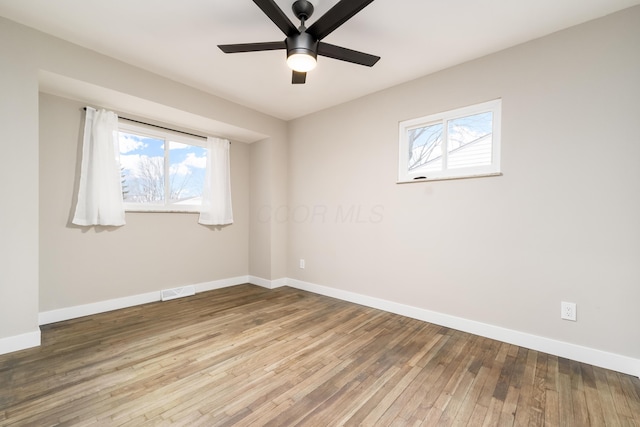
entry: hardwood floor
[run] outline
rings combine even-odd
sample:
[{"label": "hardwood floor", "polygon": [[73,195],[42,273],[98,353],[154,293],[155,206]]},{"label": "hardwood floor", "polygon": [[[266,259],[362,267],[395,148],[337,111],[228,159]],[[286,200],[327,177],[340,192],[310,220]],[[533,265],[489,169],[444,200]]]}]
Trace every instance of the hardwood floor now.
[{"label": "hardwood floor", "polygon": [[247,284],[167,302],[156,303],[43,326],[41,347],[0,356],[0,425],[40,426],[57,425],[195,425],[214,426],[237,425],[282,426],[297,425],[464,426],[528,425],[539,426],[640,426],[640,380],[634,377],[369,308],[289,288],[268,290]]}]

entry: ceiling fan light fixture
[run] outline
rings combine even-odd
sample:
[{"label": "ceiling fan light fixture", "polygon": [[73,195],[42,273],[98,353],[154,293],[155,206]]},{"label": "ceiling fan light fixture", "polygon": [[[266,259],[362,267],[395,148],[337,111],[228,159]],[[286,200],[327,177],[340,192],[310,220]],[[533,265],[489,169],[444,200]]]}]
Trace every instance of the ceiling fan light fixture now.
[{"label": "ceiling fan light fixture", "polygon": [[287,65],[293,70],[299,72],[307,72],[313,70],[316,66],[317,62],[315,57],[311,54],[313,53],[306,51],[308,52],[292,52],[288,55],[287,60]]},{"label": "ceiling fan light fixture", "polygon": [[276,50],[286,50],[288,67],[293,70],[291,84],[305,84],[307,72],[315,68],[318,55],[365,66],[372,66],[381,58],[376,56],[323,42],[321,40],[343,24],[374,0],[339,0],[307,29],[305,24],[312,15],[318,0],[293,0],[292,9],[295,15],[300,21],[300,26],[296,27],[274,0],[252,0],[264,13],[286,36],[285,41],[232,44],[228,45],[217,45],[225,53],[254,52]]},{"label": "ceiling fan light fixture", "polygon": [[304,26],[301,26],[299,34],[286,38],[287,56],[287,65],[293,70],[299,72],[306,72],[311,70],[316,67],[318,43],[310,34],[306,33]]}]

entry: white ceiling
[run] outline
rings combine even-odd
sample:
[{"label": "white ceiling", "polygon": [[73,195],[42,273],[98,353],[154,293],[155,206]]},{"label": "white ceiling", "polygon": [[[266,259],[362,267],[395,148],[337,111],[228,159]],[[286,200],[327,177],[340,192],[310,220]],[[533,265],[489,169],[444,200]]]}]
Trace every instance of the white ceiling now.
[{"label": "white ceiling", "polygon": [[[283,40],[284,36],[251,0],[0,0],[0,15],[23,24],[205,91],[285,120],[293,119],[523,42],[639,4],[639,0],[376,0],[326,38],[326,42],[380,56],[381,60],[371,68],[320,57],[317,68],[309,73],[306,85],[291,85],[291,74],[286,65],[284,51],[231,54],[226,55],[217,48],[217,44],[225,44]],[[318,0],[315,12],[308,25],[334,5],[338,0]],[[275,0],[294,23],[298,24],[290,9],[291,0]]]}]

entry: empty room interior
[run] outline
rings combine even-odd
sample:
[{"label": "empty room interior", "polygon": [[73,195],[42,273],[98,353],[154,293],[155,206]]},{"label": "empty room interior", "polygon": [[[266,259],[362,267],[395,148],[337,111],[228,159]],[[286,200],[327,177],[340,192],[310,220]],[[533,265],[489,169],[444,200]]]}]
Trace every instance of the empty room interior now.
[{"label": "empty room interior", "polygon": [[[343,0],[278,1],[90,2],[75,0],[0,0],[0,144],[2,148],[0,237],[0,425],[559,425],[640,425],[640,2],[635,0],[511,2]],[[79,223],[80,207],[92,193],[89,128],[102,115],[118,116],[113,141],[120,162],[116,174],[119,223]],[[153,168],[151,145],[160,151],[156,200],[143,195],[142,167]],[[316,68],[300,72],[289,60],[300,50],[310,51]]]}]

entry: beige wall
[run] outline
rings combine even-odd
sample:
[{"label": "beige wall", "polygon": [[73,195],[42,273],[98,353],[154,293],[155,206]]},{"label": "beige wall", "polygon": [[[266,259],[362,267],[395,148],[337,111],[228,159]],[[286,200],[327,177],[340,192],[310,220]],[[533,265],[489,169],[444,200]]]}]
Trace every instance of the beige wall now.
[{"label": "beige wall", "polygon": [[266,279],[271,279],[271,261],[269,256],[271,239],[270,218],[263,216],[261,212],[270,210],[271,200],[271,192],[268,180],[262,177],[272,175],[272,164],[263,160],[269,158],[271,144],[269,140],[264,140],[252,144],[250,159],[251,201],[250,206],[250,228],[252,239],[249,249],[249,257],[250,265],[249,274]]},{"label": "beige wall", "polygon": [[37,332],[37,324],[38,285],[38,116],[31,113],[37,110],[37,73],[30,64],[22,59],[22,52],[15,47],[15,40],[0,35],[0,148],[3,160],[0,169],[0,332],[0,339]]},{"label": "beige wall", "polygon": [[[246,146],[232,144],[234,205],[237,224],[219,231],[198,226],[194,215],[128,214],[126,228],[115,230],[90,229],[86,232],[67,227],[76,166],[80,114],[79,103],[44,95],[40,112],[38,99],[40,71],[97,88],[103,88],[111,95],[120,93],[137,100],[203,118],[265,136],[281,156],[286,150],[287,127],[285,122],[33,30],[0,17],[0,140],[6,165],[0,169],[2,204],[0,213],[0,351],[32,344],[38,330],[38,313],[45,310],[133,295],[170,286],[213,280],[261,270],[252,264],[264,259],[275,271],[286,272],[284,249],[279,242],[286,242],[286,227],[277,227],[269,222],[264,225],[270,232],[264,233],[250,227],[249,205],[283,203],[278,193],[266,193],[254,199],[250,194],[263,191],[264,187],[250,188],[253,182],[267,183],[268,188],[281,184],[283,172],[270,163],[282,164],[281,160],[268,157],[257,160],[252,151],[261,152],[261,144]],[[249,167],[250,161],[259,162],[265,175],[251,181]],[[103,267],[92,260],[102,257],[119,264],[123,271]],[[178,253],[165,252],[158,236],[162,232]],[[249,256],[249,240],[265,250],[257,256]],[[41,164],[44,175],[39,183],[38,156],[40,147],[45,153]],[[151,280],[140,268],[156,272]],[[130,257],[135,252],[143,258],[137,261]],[[152,269],[162,264],[162,273]],[[39,139],[39,117],[43,122]],[[19,337],[24,334],[30,335],[26,341]],[[126,103],[119,110],[127,112]]]},{"label": "beige wall", "polygon": [[[640,6],[333,108],[290,122],[289,171],[289,277],[314,284],[328,286],[553,339],[639,358],[640,290],[640,20]],[[398,122],[502,97],[502,177],[396,185]],[[577,302],[578,323],[560,320],[560,301]],[[298,269],[298,258],[306,259],[306,269]]]},{"label": "beige wall", "polygon": [[249,252],[250,267],[249,274],[253,277],[270,281],[286,278],[287,266],[287,250],[287,223],[279,220],[274,213],[281,207],[286,209],[287,203],[287,159],[288,151],[286,139],[277,140],[272,138],[252,144],[251,161],[251,211],[250,228],[252,237]]},{"label": "beige wall", "polygon": [[231,171],[234,224],[226,227],[210,227],[198,225],[198,214],[142,213],[126,213],[126,227],[77,227],[70,224],[74,209],[81,149],[82,103],[41,93],[40,103],[40,312],[145,293],[178,286],[231,278],[246,275],[248,270],[249,221],[249,145],[234,141],[231,146]]}]

